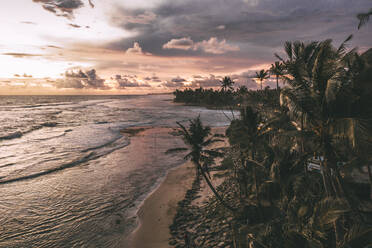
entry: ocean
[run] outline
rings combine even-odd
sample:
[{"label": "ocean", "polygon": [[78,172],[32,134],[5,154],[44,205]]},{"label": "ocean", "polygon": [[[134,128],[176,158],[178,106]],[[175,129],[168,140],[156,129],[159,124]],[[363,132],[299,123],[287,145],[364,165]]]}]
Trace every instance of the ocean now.
[{"label": "ocean", "polygon": [[[136,96],[0,96],[0,248],[23,247],[127,247],[127,238],[137,225],[136,211],[144,199],[160,182],[168,170],[184,163],[181,155],[166,155],[165,150],[183,145],[183,140],[170,134],[177,121],[187,124],[188,120],[200,115],[204,124],[214,127],[229,125],[229,120],[222,111],[193,106],[183,106],[172,102],[172,95],[140,95]],[[131,143],[131,138],[119,131],[129,127],[150,127],[156,130],[148,135],[137,138],[135,143]]]}]

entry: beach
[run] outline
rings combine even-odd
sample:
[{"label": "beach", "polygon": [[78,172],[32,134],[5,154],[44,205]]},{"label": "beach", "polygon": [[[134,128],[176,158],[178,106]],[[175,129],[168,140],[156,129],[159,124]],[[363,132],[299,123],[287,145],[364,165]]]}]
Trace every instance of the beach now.
[{"label": "beach", "polygon": [[[169,227],[172,223],[177,211],[178,202],[184,199],[187,190],[191,189],[195,176],[195,166],[189,161],[179,166],[170,170],[161,183],[145,200],[139,209],[138,214],[139,224],[138,228],[134,231],[131,237],[132,247],[135,248],[162,248],[173,247],[168,244],[170,236],[170,232]],[[201,205],[212,193],[203,180],[200,186],[199,198],[192,203],[194,204]],[[226,128],[214,128],[213,132],[223,133]],[[211,148],[215,148],[227,144],[224,142],[220,142],[213,145]],[[219,184],[222,180],[217,180]]]},{"label": "beach", "polygon": [[183,199],[187,190],[191,187],[195,174],[194,166],[189,162],[188,162],[174,169],[170,170],[164,180],[160,185],[143,203],[138,212],[139,222],[139,226],[133,234],[132,239],[132,248],[161,248],[172,247],[168,244],[170,236],[169,231],[169,226],[172,222],[177,208],[177,203]]}]

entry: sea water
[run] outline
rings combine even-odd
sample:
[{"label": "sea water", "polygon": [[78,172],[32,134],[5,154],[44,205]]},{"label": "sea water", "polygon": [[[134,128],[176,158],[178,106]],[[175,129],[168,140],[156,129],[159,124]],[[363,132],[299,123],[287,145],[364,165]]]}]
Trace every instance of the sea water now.
[{"label": "sea water", "polygon": [[[182,163],[182,156],[164,154],[167,149],[183,145],[181,139],[168,134],[176,125],[177,120],[187,125],[187,120],[200,115],[204,124],[212,126],[228,126],[229,120],[221,110],[209,110],[201,107],[185,106],[172,103],[172,95],[144,95],[140,96],[0,96],[0,247],[126,247],[126,239],[136,226],[136,211],[141,202],[157,184],[168,170]],[[151,127],[159,130],[138,139],[137,145],[131,144],[131,138],[119,131],[129,127]]]}]

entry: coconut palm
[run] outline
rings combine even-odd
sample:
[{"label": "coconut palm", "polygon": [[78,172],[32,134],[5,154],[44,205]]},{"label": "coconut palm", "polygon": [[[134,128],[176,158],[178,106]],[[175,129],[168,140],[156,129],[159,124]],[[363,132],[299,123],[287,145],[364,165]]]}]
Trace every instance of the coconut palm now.
[{"label": "coconut palm", "polygon": [[277,90],[279,90],[279,85],[278,83],[279,77],[283,76],[283,74],[284,68],[282,63],[278,61],[275,62],[275,63],[271,65],[270,72],[271,74],[276,76],[276,80]]},{"label": "coconut palm", "polygon": [[267,79],[268,77],[269,79],[268,71],[263,69],[261,71],[257,72],[256,71],[256,75],[255,79],[256,78],[260,81],[261,89],[262,91],[263,87],[263,81]]},{"label": "coconut palm", "polygon": [[357,17],[359,20],[358,29],[359,29],[368,22],[370,17],[372,14],[372,7],[368,12],[364,13],[359,13],[357,16]]},{"label": "coconut palm", "polygon": [[229,127],[226,131],[226,135],[229,139],[229,143],[231,144],[232,148],[238,151],[238,155],[242,169],[246,170],[245,175],[252,175],[255,191],[255,195],[257,206],[260,206],[259,184],[263,180],[259,178],[258,172],[264,170],[264,167],[260,161],[268,146],[266,136],[269,130],[264,126],[261,125],[263,120],[259,113],[255,111],[250,107],[245,107],[240,110],[240,118],[232,121]]},{"label": "coconut palm", "polygon": [[[355,69],[350,65],[344,63],[353,53],[346,53],[344,43],[337,49],[333,47],[330,40],[326,41],[306,44],[300,42],[292,43],[287,43],[287,52],[288,58],[285,62],[287,72],[290,76],[285,78],[290,87],[281,91],[281,103],[289,109],[289,114],[294,121],[300,122],[302,127],[313,133],[314,141],[318,148],[314,151],[322,156],[321,166],[324,186],[328,197],[347,199],[350,207],[352,205],[346,193],[338,168],[336,164],[339,158],[335,144],[339,138],[348,139],[355,142],[356,134],[362,132],[367,137],[372,137],[367,134],[368,128],[371,124],[371,115],[367,108],[355,105],[361,94],[354,96],[350,92],[356,93],[353,85],[357,85],[356,78],[360,78],[360,69]],[[335,227],[336,245],[340,244],[343,233],[335,220]]]},{"label": "coconut palm", "polygon": [[247,87],[243,85],[244,86],[240,86],[237,91],[237,93],[241,96],[246,95],[248,92],[248,88]]},{"label": "coconut palm", "polygon": [[226,203],[222,197],[217,191],[212,184],[208,176],[208,170],[202,167],[211,165],[215,158],[224,156],[223,154],[215,150],[206,149],[211,144],[222,140],[216,138],[216,136],[211,136],[211,130],[209,126],[203,126],[199,115],[196,119],[190,120],[190,124],[188,128],[178,122],[177,123],[180,128],[179,136],[181,134],[185,144],[189,147],[176,148],[168,150],[167,153],[170,153],[184,151],[190,151],[184,158],[185,160],[189,160],[195,165],[197,173],[201,173],[201,174],[209,187],[212,191],[215,196],[224,207],[230,211],[234,211],[234,209]]},{"label": "coconut palm", "polygon": [[221,90],[224,92],[230,90],[232,91],[233,90],[233,86],[235,83],[231,78],[226,76],[226,78],[225,76],[221,82],[220,80],[221,86]]}]

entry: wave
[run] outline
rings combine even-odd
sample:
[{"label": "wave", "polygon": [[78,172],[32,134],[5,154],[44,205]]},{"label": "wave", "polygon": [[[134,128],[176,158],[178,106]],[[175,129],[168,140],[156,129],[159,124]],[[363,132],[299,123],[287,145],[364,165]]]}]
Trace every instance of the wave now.
[{"label": "wave", "polygon": [[43,171],[29,175],[13,178],[2,180],[0,180],[0,184],[4,184],[9,183],[36,178],[38,177],[52,173],[63,170],[64,169],[73,167],[85,162],[89,161],[95,154],[96,153],[92,152],[87,155],[81,158],[76,160],[69,163],[67,163],[55,168],[53,168]]},{"label": "wave", "polygon": [[0,168],[8,167],[16,164],[17,163],[7,163],[9,164],[1,165]]},{"label": "wave", "polygon": [[19,131],[15,131],[17,132],[12,133],[2,136],[0,136],[0,141],[3,140],[9,140],[22,137],[23,135],[23,133]]},{"label": "wave", "polygon": [[44,122],[46,123],[42,123],[41,126],[46,127],[56,127],[58,123],[54,122]]},{"label": "wave", "polygon": [[23,131],[18,131],[11,133],[9,133],[3,136],[0,136],[0,141],[5,140],[10,140],[20,138],[24,135],[40,129],[44,127],[55,127],[59,124],[55,122],[46,122],[44,123],[39,124],[41,125],[37,125],[33,126],[27,130]]},{"label": "wave", "polygon": [[[81,164],[89,161],[94,160],[107,155],[130,144],[129,140],[123,137],[118,138],[99,146],[84,150],[83,152],[86,152],[91,151],[87,155],[68,163],[60,165],[59,166],[42,171],[27,175],[19,176],[15,176],[11,178],[7,176],[0,178],[0,185],[10,183],[37,178],[38,177],[61,171],[65,169],[77,166]],[[104,150],[100,152],[96,151],[92,151],[90,150],[96,150],[100,148],[104,148],[120,140],[124,140],[126,142],[121,142],[111,149],[107,150]],[[15,164],[9,164],[5,166],[10,166]]]},{"label": "wave", "polygon": [[85,149],[80,152],[86,152],[99,149],[105,147],[114,143],[121,138],[122,138],[121,136],[117,136],[117,137],[103,144],[98,146]]}]

